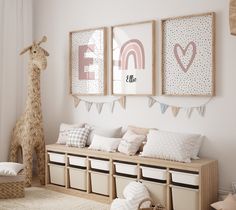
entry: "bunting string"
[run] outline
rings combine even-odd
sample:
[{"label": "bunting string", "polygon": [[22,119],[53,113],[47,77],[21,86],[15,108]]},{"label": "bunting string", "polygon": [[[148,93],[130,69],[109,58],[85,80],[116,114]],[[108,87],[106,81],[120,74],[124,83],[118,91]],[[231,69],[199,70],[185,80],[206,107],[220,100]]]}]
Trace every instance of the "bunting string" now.
[{"label": "bunting string", "polygon": [[126,98],[127,97],[123,96],[117,99],[113,99],[112,101],[106,102],[94,102],[86,100],[85,100],[81,98],[77,95],[73,95],[74,101],[74,105],[76,109],[82,101],[83,102],[84,102],[87,112],[89,112],[94,104],[96,108],[99,115],[101,113],[103,108],[106,103],[110,108],[111,113],[115,112],[114,111],[115,105],[116,103],[120,104],[120,106],[124,109],[126,109]]},{"label": "bunting string", "polygon": [[190,118],[194,110],[196,110],[199,115],[203,117],[205,116],[206,109],[206,105],[211,101],[213,97],[209,98],[206,102],[198,106],[178,106],[172,105],[165,103],[162,102],[157,99],[154,98],[150,96],[148,98],[148,105],[150,109],[155,103],[159,104],[161,113],[163,114],[170,108],[174,117],[177,117],[178,113],[179,115],[180,110],[183,110],[187,118]]}]

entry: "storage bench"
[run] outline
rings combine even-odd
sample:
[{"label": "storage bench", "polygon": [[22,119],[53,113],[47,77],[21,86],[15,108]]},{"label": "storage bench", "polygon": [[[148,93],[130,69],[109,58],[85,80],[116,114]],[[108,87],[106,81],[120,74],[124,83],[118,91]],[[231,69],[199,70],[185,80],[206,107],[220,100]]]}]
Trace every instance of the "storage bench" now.
[{"label": "storage bench", "polygon": [[[155,203],[160,203],[165,206],[165,210],[185,210],[187,205],[187,210],[210,210],[210,204],[217,201],[218,181],[218,164],[216,160],[206,159],[194,160],[190,163],[184,163],[137,156],[129,156],[117,152],[112,153],[90,150],[87,148],[77,148],[54,144],[46,146],[46,187],[56,190],[107,203],[111,203],[116,197],[122,197],[124,187],[131,181],[139,181],[143,183],[149,191],[151,196]],[[57,168],[62,167],[57,175],[53,175],[50,168],[52,166]],[[191,204],[182,205],[182,200],[188,195]],[[60,174],[62,182],[54,184],[52,180]],[[51,157],[54,153],[59,155],[56,159]],[[80,176],[80,181],[75,178]]]}]

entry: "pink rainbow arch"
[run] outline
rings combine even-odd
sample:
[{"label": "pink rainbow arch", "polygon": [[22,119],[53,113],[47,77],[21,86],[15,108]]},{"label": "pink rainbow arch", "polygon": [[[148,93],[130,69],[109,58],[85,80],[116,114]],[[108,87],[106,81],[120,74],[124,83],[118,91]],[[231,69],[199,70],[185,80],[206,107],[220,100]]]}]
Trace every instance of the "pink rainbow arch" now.
[{"label": "pink rainbow arch", "polygon": [[129,57],[132,55],[134,57],[134,61],[135,69],[145,69],[145,56],[143,44],[137,39],[131,39],[123,44],[120,51],[119,64],[120,70],[126,70],[128,69],[128,65]]}]

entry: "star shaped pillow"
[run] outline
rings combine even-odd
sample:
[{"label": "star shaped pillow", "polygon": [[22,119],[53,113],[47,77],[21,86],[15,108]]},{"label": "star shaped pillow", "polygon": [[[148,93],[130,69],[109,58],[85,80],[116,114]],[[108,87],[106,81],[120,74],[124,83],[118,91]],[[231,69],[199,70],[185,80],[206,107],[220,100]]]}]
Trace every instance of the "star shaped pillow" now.
[{"label": "star shaped pillow", "polygon": [[234,195],[230,194],[229,194],[224,201],[220,201],[212,204],[210,205],[217,210],[236,210],[236,197]]}]

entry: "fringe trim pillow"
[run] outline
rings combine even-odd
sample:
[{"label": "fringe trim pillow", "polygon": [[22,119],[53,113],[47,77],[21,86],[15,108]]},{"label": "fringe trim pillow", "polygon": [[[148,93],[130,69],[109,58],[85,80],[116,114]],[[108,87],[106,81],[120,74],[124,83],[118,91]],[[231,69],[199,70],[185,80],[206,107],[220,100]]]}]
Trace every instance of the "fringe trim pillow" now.
[{"label": "fringe trim pillow", "polygon": [[145,135],[139,135],[131,131],[132,130],[127,130],[127,131],[124,136],[123,136],[118,148],[118,151],[125,154],[130,155],[135,155],[139,149],[143,141],[145,141],[146,137]]}]

